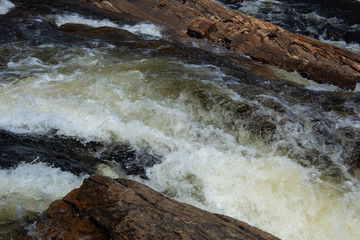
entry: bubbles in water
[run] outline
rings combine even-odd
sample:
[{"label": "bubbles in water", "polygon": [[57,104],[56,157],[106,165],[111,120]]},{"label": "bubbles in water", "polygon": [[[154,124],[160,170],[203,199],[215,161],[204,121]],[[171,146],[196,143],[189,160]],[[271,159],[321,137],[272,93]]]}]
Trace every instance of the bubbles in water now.
[{"label": "bubbles in water", "polygon": [[161,31],[165,28],[151,23],[146,22],[142,22],[134,25],[127,25],[129,24],[121,25],[117,24],[107,19],[99,20],[93,19],[80,15],[76,13],[68,13],[70,14],[54,15],[50,15],[46,17],[50,19],[54,19],[56,25],[59,27],[62,25],[70,23],[75,24],[81,24],[89,26],[96,28],[101,27],[111,27],[125,30],[130,32],[136,35],[143,35],[150,36],[156,38],[161,38],[162,36]]},{"label": "bubbles in water", "polygon": [[[360,222],[358,215],[360,213],[356,199],[360,198],[359,189],[352,189],[345,192],[338,188],[319,179],[319,173],[315,168],[305,169],[300,167],[288,159],[274,156],[244,156],[241,151],[233,149],[234,153],[228,152],[221,152],[211,147],[204,146],[200,149],[191,149],[174,153],[168,156],[164,162],[149,170],[150,181],[151,186],[179,200],[216,212],[228,215],[255,225],[284,239],[328,239],[334,236],[343,239],[355,239],[360,233],[356,227]],[[312,226],[316,226],[316,231],[312,231]]]},{"label": "bubbles in water", "polygon": [[163,27],[156,25],[155,25],[151,23],[143,22],[130,26],[132,25],[123,25],[121,28],[121,29],[126,30],[134,34],[139,35],[139,34],[151,36],[157,38],[161,38],[162,36],[161,30],[162,31],[163,31]]},{"label": "bubbles in water", "polygon": [[0,0],[0,15],[3,15],[8,13],[11,9],[15,7],[15,6],[11,1],[5,0]]},{"label": "bubbles in water", "polygon": [[334,92],[339,91],[337,92],[346,91],[334,85],[328,84],[320,84],[311,80],[304,78],[299,74],[296,72],[289,72],[285,70],[269,65],[267,66],[272,69],[280,76],[282,76],[285,81],[293,82],[294,83],[304,86],[308,89],[313,91],[328,92]]},{"label": "bubbles in water", "polygon": [[[38,54],[28,53],[12,58],[8,62],[13,71],[22,71],[25,76],[15,81],[10,75],[0,88],[0,128],[16,132],[36,132],[44,134],[56,128],[58,134],[89,141],[111,142],[125,144],[141,152],[162,156],[160,163],[147,169],[149,181],[139,180],[172,197],[207,209],[229,215],[256,225],[285,239],[349,239],[359,237],[359,182],[355,179],[345,177],[335,181],[324,177],[328,168],[338,169],[341,176],[347,173],[341,166],[341,146],[329,133],[336,131],[333,118],[325,113],[322,104],[334,98],[289,84],[279,83],[280,90],[276,89],[277,83],[263,80],[240,80],[224,73],[224,69],[208,64],[197,65],[187,63],[171,57],[153,57],[133,49],[129,50],[105,46],[90,48],[74,48],[55,46],[42,46],[33,50],[39,53],[56,48],[58,52],[47,59]],[[124,175],[122,169],[112,161],[98,166],[98,172],[115,177]],[[307,161],[307,166],[301,166],[300,161]],[[341,101],[335,105],[346,108]],[[351,108],[357,109],[356,104]]]},{"label": "bubbles in water", "polygon": [[107,26],[108,27],[119,28],[119,25],[114,23],[107,19],[99,20],[88,18],[87,18],[76,13],[70,13],[72,14],[54,15],[49,15],[48,18],[54,18],[55,20],[55,24],[59,27],[62,25],[70,23],[75,24],[81,24],[90,26],[95,28]]},{"label": "bubbles in water", "polygon": [[83,180],[86,176],[76,176],[71,173],[62,171],[58,168],[51,167],[45,163],[39,162],[35,163],[23,163],[19,165],[14,169],[0,169],[0,221],[2,221],[20,218],[32,213],[39,213],[45,210],[51,202],[64,196],[73,189],[80,186]]},{"label": "bubbles in water", "polygon": [[[355,53],[360,54],[360,44],[358,43],[347,43],[344,41],[335,41],[325,40],[322,38],[319,39],[321,40],[328,43],[336,46],[342,48],[346,49]],[[359,28],[360,30],[360,25]]]},{"label": "bubbles in water", "polygon": [[325,2],[291,1],[279,1],[260,0],[256,1],[242,1],[232,8],[263,20],[268,21],[289,31],[298,33],[313,37],[322,41],[326,41],[330,43],[356,53],[359,53],[357,35],[358,37],[359,26],[352,14],[356,14],[356,10],[349,9],[350,4],[356,6],[356,4],[352,4],[351,1],[344,1],[345,9],[338,8],[341,6],[334,7],[332,4],[326,5],[321,5],[326,3]]}]

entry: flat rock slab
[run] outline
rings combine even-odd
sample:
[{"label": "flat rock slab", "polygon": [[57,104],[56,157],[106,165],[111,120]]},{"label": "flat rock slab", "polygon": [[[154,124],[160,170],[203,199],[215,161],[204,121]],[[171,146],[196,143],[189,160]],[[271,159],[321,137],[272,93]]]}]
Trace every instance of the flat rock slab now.
[{"label": "flat rock slab", "polygon": [[211,213],[183,203],[167,198],[143,184],[127,179],[113,179],[101,176],[93,176],[85,180],[81,187],[72,191],[61,200],[56,201],[50,205],[49,209],[45,211],[41,220],[37,225],[37,231],[43,239],[77,239],[81,238],[88,239],[198,239],[243,239],[247,240],[254,239],[278,239],[270,234],[245,223],[226,216]]},{"label": "flat rock slab", "polygon": [[[292,72],[296,71],[306,78],[322,83],[332,84],[345,89],[355,89],[356,85],[360,80],[360,55],[354,53],[303,35],[292,33],[272,24],[238,12],[231,11],[209,0],[189,0],[185,1],[175,0],[86,0],[87,4],[92,3],[100,9],[127,16],[138,21],[149,21],[172,28],[184,35],[188,33],[191,37],[210,39],[213,43],[221,44],[228,49],[240,52],[249,56],[254,59]],[[77,0],[77,2],[85,2],[85,0]]]}]

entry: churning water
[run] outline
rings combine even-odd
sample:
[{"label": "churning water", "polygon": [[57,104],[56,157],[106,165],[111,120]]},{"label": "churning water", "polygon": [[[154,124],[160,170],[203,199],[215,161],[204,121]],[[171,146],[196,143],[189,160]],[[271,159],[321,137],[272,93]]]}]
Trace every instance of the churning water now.
[{"label": "churning water", "polygon": [[16,6],[11,2],[6,0],[0,0],[0,15],[2,15],[7,13],[14,7]]},{"label": "churning water", "polygon": [[[125,176],[142,182],[172,198],[215,212],[222,213],[247,222],[284,239],[360,239],[360,175],[358,165],[360,150],[360,116],[359,93],[345,91],[329,86],[322,87],[291,74],[283,73],[290,82],[302,82],[296,84],[258,78],[245,73],[217,66],[203,59],[189,59],[158,54],[157,49],[133,48],[131,44],[117,45],[92,41],[70,44],[61,41],[49,43],[26,41],[13,41],[0,45],[0,129],[20,136],[24,134],[40,138],[56,135],[64,139],[75,139],[85,146],[91,142],[101,143],[102,148],[93,150],[90,154],[102,160],[93,168],[97,173],[117,177],[124,177],[127,173],[113,157],[104,158],[102,154],[108,146],[127,146],[135,152],[143,154],[142,162],[146,177],[131,175]],[[54,200],[60,198],[72,189],[79,186],[86,174],[74,174],[52,165],[39,157],[34,157],[33,161],[0,170],[0,223],[22,219],[26,216],[43,211]],[[104,24],[75,15],[46,15],[59,21],[72,18],[91,24]],[[142,34],[161,37],[161,28],[152,25],[153,31],[141,32],[143,24],[131,27]],[[14,157],[2,154],[2,159]],[[105,24],[116,24],[109,21]]]},{"label": "churning water", "polygon": [[[250,0],[246,0],[233,4],[226,4],[229,8],[238,10],[242,12],[282,27],[287,30],[316,38],[357,53],[360,53],[360,19],[359,15],[360,1],[347,0],[341,1],[335,0],[319,1],[315,1],[271,0],[260,0],[254,1]],[[223,0],[219,2],[233,2]]]},{"label": "churning water", "polygon": [[132,25],[125,24],[121,25],[114,23],[107,19],[101,20],[96,20],[82,16],[76,13],[66,13],[68,14],[57,15],[59,14],[54,15],[50,15],[46,17],[47,20],[54,19],[55,24],[59,27],[60,26],[69,23],[77,24],[81,24],[97,28],[98,27],[110,27],[114,28],[123,29],[137,35],[146,35],[147,37],[160,38],[162,37],[161,31],[163,30],[161,26],[158,26],[150,23],[142,22],[138,24]]}]

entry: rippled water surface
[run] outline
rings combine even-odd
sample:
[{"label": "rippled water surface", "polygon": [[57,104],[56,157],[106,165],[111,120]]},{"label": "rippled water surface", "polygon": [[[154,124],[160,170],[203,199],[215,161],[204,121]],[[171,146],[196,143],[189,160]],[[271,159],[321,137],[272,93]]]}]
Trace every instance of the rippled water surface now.
[{"label": "rippled water surface", "polygon": [[313,37],[330,43],[360,54],[360,1],[348,0],[332,0],[316,1],[270,0],[259,0],[255,1],[251,0],[239,1],[240,2],[223,0],[222,3],[232,9],[237,10],[250,15],[282,27],[289,31],[298,33]]},{"label": "rippled water surface", "polygon": [[[42,33],[43,38],[3,41],[0,47],[0,126],[2,138],[0,148],[1,165],[0,174],[0,227],[10,222],[30,218],[46,209],[50,202],[63,196],[72,189],[80,185],[83,178],[94,173],[136,179],[171,197],[211,211],[228,215],[247,222],[284,239],[358,239],[360,235],[360,187],[359,183],[360,129],[359,92],[347,92],[332,86],[320,86],[289,73],[281,72],[289,82],[259,78],[239,69],[234,70],[197,57],[189,59],[180,55],[161,54],[161,49],[140,47],[135,43],[106,43],[93,40],[69,39],[63,35],[56,41],[46,39]],[[43,25],[50,19],[74,21],[79,18],[92,24],[104,23],[75,14],[58,15],[52,13],[27,22]],[[161,38],[161,27],[151,25],[151,31],[145,32],[141,30],[144,25],[128,26],[121,25],[151,41]],[[0,237],[6,236],[8,230],[1,228]],[[75,161],[84,161],[82,166],[75,165]],[[29,34],[40,34],[29,29]]]}]

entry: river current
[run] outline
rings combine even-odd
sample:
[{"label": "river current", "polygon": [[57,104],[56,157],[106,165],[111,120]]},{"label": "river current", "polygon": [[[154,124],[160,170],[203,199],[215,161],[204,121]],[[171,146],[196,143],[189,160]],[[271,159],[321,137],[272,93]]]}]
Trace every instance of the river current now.
[{"label": "river current", "polygon": [[360,54],[360,16],[358,12],[360,7],[360,1],[356,0],[321,0],[316,2],[307,0],[300,1],[290,0],[247,0],[243,1],[221,0],[217,0],[232,10],[237,10],[263,20],[268,21],[289,31],[306,35],[355,52]]},{"label": "river current", "polygon": [[[254,76],[244,70],[233,70],[200,57],[190,59],[185,56],[160,54],[159,49],[140,47],[134,42],[116,43],[67,37],[46,24],[50,21],[59,26],[66,23],[79,23],[94,27],[108,26],[127,30],[150,42],[167,39],[162,27],[147,22],[132,26],[70,12],[56,11],[36,15],[15,14],[16,6],[7,0],[0,0],[0,18],[12,13],[13,21],[1,27],[0,48],[0,239],[17,239],[15,235],[23,229],[28,230],[38,214],[45,210],[51,202],[62,197],[81,184],[84,178],[93,174],[135,179],[170,197],[210,211],[224,214],[254,225],[283,239],[360,239],[360,165],[360,86],[354,91],[345,91],[334,86],[320,85],[302,78],[296,74],[273,69],[287,81],[272,80]],[[217,48],[212,54],[222,54]],[[346,47],[353,48],[355,41]],[[30,231],[35,240],[37,234]]]}]

